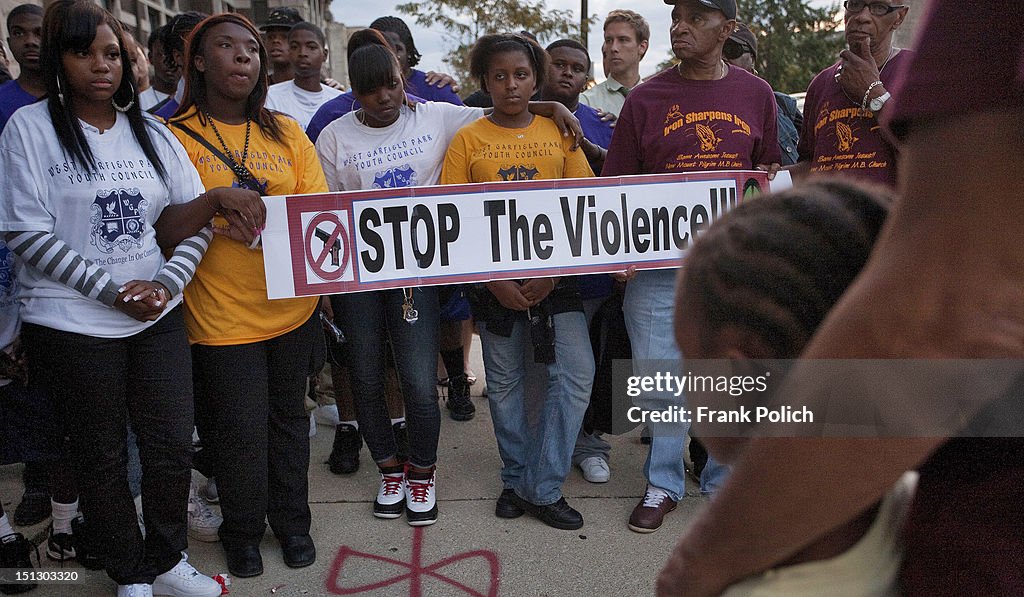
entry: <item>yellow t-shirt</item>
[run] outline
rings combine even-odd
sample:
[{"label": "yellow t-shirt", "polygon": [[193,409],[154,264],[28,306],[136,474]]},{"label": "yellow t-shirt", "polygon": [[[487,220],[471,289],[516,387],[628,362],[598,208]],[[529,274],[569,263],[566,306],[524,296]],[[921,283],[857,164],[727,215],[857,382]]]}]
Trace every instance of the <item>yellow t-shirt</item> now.
[{"label": "yellow t-shirt", "polygon": [[[186,326],[191,343],[219,346],[246,344],[273,338],[297,328],[311,316],[318,304],[316,297],[275,300],[268,300],[262,249],[251,250],[243,243],[220,236],[215,236],[192,281],[184,290]],[[270,196],[327,192],[327,185],[314,147],[294,119],[281,117],[278,121],[282,124],[284,143],[278,143],[262,134],[254,122],[251,127],[248,157],[245,166],[266,189],[262,194]],[[186,133],[173,126],[171,130],[184,146],[207,189],[237,185],[235,175],[223,161]],[[245,141],[246,124],[230,125],[217,121],[216,126],[234,159],[240,160]],[[202,136],[214,147],[220,148],[220,142],[209,123],[203,127],[196,112],[176,120]]]},{"label": "yellow t-shirt", "polygon": [[572,137],[564,137],[552,119],[535,116],[529,126],[519,129],[500,127],[484,117],[460,129],[449,146],[439,183],[446,184],[556,179],[593,177],[593,173],[582,150],[570,151],[573,141]]}]

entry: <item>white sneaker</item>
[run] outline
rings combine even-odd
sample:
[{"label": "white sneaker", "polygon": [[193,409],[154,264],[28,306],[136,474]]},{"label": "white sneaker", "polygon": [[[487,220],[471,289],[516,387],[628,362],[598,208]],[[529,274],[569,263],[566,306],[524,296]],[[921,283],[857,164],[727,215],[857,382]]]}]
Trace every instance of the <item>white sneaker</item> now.
[{"label": "white sneaker", "polygon": [[314,413],[317,423],[333,427],[335,427],[341,423],[336,403],[331,405],[318,406]]},{"label": "white sneaker", "polygon": [[373,513],[375,517],[387,519],[399,518],[405,510],[404,472],[399,465],[398,472],[380,473],[381,479],[376,499],[373,506]]},{"label": "white sneaker", "polygon": [[315,436],[317,432],[317,424],[312,410],[309,414],[309,429],[308,436],[311,438]]},{"label": "white sneaker", "polygon": [[213,504],[219,503],[219,495],[214,477],[209,477],[201,492],[203,497],[208,503]]},{"label": "white sneaker", "polygon": [[592,483],[604,483],[609,481],[610,477],[610,470],[607,462],[603,459],[597,456],[593,456],[587,458],[580,462],[579,466],[583,473],[585,480]]},{"label": "white sneaker", "polygon": [[130,585],[119,585],[117,589],[117,597],[153,597],[153,589],[152,585],[146,584],[134,584]]},{"label": "white sneaker", "polygon": [[187,561],[187,554],[183,554],[181,561],[173,568],[155,578],[150,595],[165,595],[175,597],[217,597],[221,595],[222,588],[220,584],[211,578],[200,573]]},{"label": "white sneaker", "polygon": [[423,526],[435,524],[438,517],[438,508],[436,502],[436,467],[432,467],[429,480],[410,479],[407,472],[404,482],[405,486],[407,523],[412,526]]},{"label": "white sneaker", "polygon": [[193,481],[190,486],[190,492],[188,506],[188,536],[193,539],[205,542],[219,542],[219,528],[223,522],[222,516],[212,509],[198,494],[196,483]]}]

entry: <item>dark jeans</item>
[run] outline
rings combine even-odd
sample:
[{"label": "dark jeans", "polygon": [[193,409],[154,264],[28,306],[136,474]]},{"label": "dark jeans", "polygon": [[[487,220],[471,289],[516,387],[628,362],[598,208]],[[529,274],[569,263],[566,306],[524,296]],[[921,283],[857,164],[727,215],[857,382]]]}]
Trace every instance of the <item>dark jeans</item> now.
[{"label": "dark jeans", "polygon": [[[48,393],[54,400],[69,440],[69,458],[80,494],[80,506],[97,543],[103,545],[107,573],[119,584],[152,583],[155,577],[176,565],[187,546],[187,506],[190,478],[190,450],[193,413],[190,355],[181,311],[179,307],[142,332],[125,338],[101,338],[81,335],[25,323],[21,333],[30,365],[30,383]],[[129,486],[126,434],[129,421],[137,435],[143,473],[142,486],[146,538],[141,535]]]},{"label": "dark jeans", "polygon": [[309,419],[304,407],[305,390],[314,342],[321,341],[318,313],[310,319],[292,331],[265,341],[231,346],[192,345],[197,381],[197,402],[201,403],[209,432],[201,438],[214,448],[214,470],[224,521],[218,533],[226,548],[259,544],[268,523],[277,537],[309,534],[311,515],[308,503]]},{"label": "dark jeans", "polygon": [[363,292],[332,296],[332,305],[347,339],[353,399],[361,432],[375,461],[381,463],[396,455],[397,447],[384,398],[385,360],[386,341],[390,340],[394,351],[396,368],[405,401],[411,465],[422,468],[433,466],[436,462],[440,420],[436,382],[439,312],[436,288],[412,288],[415,309],[419,319],[412,325],[403,319],[403,289]]}]

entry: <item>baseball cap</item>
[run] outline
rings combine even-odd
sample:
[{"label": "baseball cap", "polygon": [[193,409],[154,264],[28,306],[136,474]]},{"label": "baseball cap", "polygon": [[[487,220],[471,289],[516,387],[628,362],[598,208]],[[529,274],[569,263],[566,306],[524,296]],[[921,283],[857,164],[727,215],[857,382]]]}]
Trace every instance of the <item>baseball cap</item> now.
[{"label": "baseball cap", "polygon": [[734,32],[729,36],[729,40],[736,42],[747,47],[756,55],[757,51],[757,40],[755,36],[746,24],[742,23],[737,23]]},{"label": "baseball cap", "polygon": [[[699,3],[709,8],[719,10],[724,13],[727,19],[736,19],[737,13],[737,9],[735,0],[695,0]],[[681,0],[664,0],[665,4],[672,5],[678,4]]]},{"label": "baseball cap", "polygon": [[296,24],[303,21],[303,19],[296,8],[290,7],[278,7],[271,11],[265,23],[259,26],[259,30],[263,32],[276,28],[290,29]]}]

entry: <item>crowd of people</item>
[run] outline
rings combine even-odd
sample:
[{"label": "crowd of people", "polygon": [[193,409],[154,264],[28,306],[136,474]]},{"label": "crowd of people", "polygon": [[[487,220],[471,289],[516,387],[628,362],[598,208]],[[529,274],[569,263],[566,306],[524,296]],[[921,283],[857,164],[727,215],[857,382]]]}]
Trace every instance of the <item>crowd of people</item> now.
[{"label": "crowd of people", "polygon": [[[603,21],[603,82],[588,88],[593,66],[587,47],[570,38],[541,45],[526,31],[484,34],[468,56],[474,91],[463,99],[451,76],[416,69],[422,58],[404,21],[384,15],[347,41],[350,92],[322,74],[329,51],[323,31],[290,7],[275,8],[259,27],[237,13],[177,15],[141,44],[125,26],[89,0],[57,0],[46,7],[19,5],[4,23],[19,75],[0,88],[0,464],[23,463],[24,496],[13,514],[0,510],[0,568],[30,568],[30,542],[14,528],[51,520],[45,554],[107,571],[121,597],[221,595],[221,585],[188,561],[188,540],[221,541],[230,573],[243,578],[263,574],[262,538],[269,524],[287,567],[308,567],[318,558],[308,497],[310,402],[329,356],[334,389],[332,473],[353,473],[364,441],[379,472],[371,515],[424,527],[439,519],[438,486],[449,473],[437,453],[441,424],[439,384],[451,419],[471,421],[469,345],[479,335],[500,470],[494,512],[501,519],[529,514],[555,529],[580,529],[585,521],[561,493],[573,465],[593,484],[611,479],[610,446],[593,420],[595,380],[602,368],[591,339],[597,312],[623,321],[635,375],[682,374],[684,360],[903,356],[1020,357],[1020,337],[990,322],[1018,322],[1022,268],[1012,252],[1018,210],[999,196],[984,210],[960,210],[957,202],[1019,175],[1024,64],[972,49],[969,64],[991,72],[989,91],[931,103],[928,86],[947,77],[952,21],[978,27],[1020,12],[1007,0],[980,9],[938,0],[919,53],[892,45],[909,9],[890,0],[845,0],[843,16],[847,48],[809,83],[803,111],[756,74],[759,32],[743,23],[734,0],[668,0],[675,65],[643,81],[639,72],[652,36],[645,18],[631,9],[613,9]],[[836,595],[1014,593],[1022,588],[1021,441],[929,438],[864,442],[708,438],[690,444],[707,448],[691,471],[712,504],[687,531],[657,581],[663,595],[813,595],[827,585]],[[268,196],[430,185],[688,172],[710,169],[792,171],[797,187],[741,205],[702,234],[687,254],[687,268],[494,281],[478,286],[421,286],[310,298],[268,300],[261,244]],[[650,422],[643,494],[625,523],[634,533],[655,533],[686,494],[688,423]],[[932,280],[906,292],[895,280],[961,258],[975,267],[967,290]],[[953,154],[977,169],[946,189],[935,181],[949,157],[935,152],[969,139],[972,149]],[[352,159],[359,151],[387,152],[414,138],[422,150],[389,168]],[[646,390],[632,401],[647,411],[683,406],[687,397]],[[955,251],[945,239],[958,227],[987,237],[983,248]],[[486,151],[494,143],[513,148],[553,148],[524,162]],[[326,346],[325,328],[345,335],[340,350]],[[951,118],[969,112],[989,135]],[[935,339],[943,327],[972,344]],[[4,595],[30,590],[30,584],[0,585]],[[929,288],[953,303],[935,307]],[[906,318],[881,317],[883,303]],[[835,467],[850,475],[835,484]],[[928,396],[909,396],[924,409]]]}]

